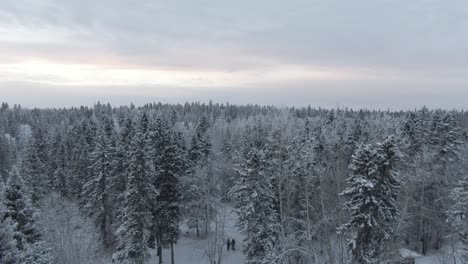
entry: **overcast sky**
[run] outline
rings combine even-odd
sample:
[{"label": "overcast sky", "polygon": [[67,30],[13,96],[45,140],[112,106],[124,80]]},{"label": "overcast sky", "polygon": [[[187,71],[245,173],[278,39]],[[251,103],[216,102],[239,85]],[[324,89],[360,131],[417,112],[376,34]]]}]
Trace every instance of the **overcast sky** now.
[{"label": "overcast sky", "polygon": [[132,102],[140,104],[152,101],[172,102],[203,101],[284,105],[308,105],[329,107],[412,108],[421,106],[468,109],[468,0],[359,0],[349,1],[327,0],[281,0],[194,0],[190,1],[174,0],[0,0],[0,100],[32,107],[43,107],[89,105],[99,100],[117,105]]}]

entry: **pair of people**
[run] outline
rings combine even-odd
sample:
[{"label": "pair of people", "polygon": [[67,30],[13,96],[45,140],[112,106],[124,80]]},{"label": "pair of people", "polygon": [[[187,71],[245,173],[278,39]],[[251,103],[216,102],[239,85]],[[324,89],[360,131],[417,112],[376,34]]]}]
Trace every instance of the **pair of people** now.
[{"label": "pair of people", "polygon": [[233,252],[234,250],[235,252],[235,245],[236,243],[234,239],[229,239],[228,237],[227,244],[227,250],[228,252],[231,248]]}]

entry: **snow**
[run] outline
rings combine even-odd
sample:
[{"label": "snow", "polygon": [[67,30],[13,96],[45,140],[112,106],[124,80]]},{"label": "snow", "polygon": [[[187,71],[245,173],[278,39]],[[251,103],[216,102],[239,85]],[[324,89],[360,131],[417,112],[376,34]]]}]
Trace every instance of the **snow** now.
[{"label": "snow", "polygon": [[[455,263],[454,261],[454,257],[451,246],[449,245],[445,245],[445,246],[440,249],[440,250],[433,252],[432,252],[426,256],[421,256],[417,258],[415,258],[416,262],[416,264],[451,264]],[[461,243],[457,243],[457,245],[455,245],[455,251],[456,263],[466,263],[461,260],[461,255],[463,255],[465,251],[464,248],[466,247]]]},{"label": "snow", "polygon": [[408,257],[416,258],[421,257],[421,255],[413,251],[409,250],[405,248],[400,248],[402,249],[399,249],[400,256],[404,258],[410,258]]},{"label": "snow", "polygon": [[[210,262],[206,254],[208,247],[208,240],[204,239],[197,239],[192,233],[188,234],[186,225],[182,225],[181,236],[178,242],[174,247],[175,263],[180,264],[206,264]],[[244,263],[244,256],[242,252],[242,246],[243,236],[238,231],[235,225],[236,225],[238,218],[237,214],[231,207],[227,207],[225,230],[226,241],[228,237],[236,239],[236,251],[226,251],[226,246],[224,249],[221,264],[240,264]],[[170,263],[170,248],[163,248],[163,263]],[[151,250],[152,258],[149,263],[158,263],[158,258],[156,255],[156,250]]]},{"label": "snow", "polygon": [[436,257],[432,256],[428,256],[424,257],[416,259],[416,264],[440,264],[440,263]]}]

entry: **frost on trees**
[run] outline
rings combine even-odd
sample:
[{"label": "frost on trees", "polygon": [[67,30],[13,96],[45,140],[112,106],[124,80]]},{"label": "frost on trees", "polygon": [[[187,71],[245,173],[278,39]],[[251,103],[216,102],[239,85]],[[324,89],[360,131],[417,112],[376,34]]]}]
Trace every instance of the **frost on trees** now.
[{"label": "frost on trees", "polygon": [[395,162],[399,157],[399,153],[395,145],[393,136],[381,143],[374,146],[367,144],[361,144],[358,148],[353,156],[350,168],[351,171],[348,180],[348,187],[343,191],[342,195],[346,198],[345,207],[349,212],[351,216],[351,220],[340,228],[340,232],[344,233],[349,235],[349,247],[351,252],[352,258],[355,263],[376,263],[384,256],[386,248],[386,243],[396,236],[392,223],[396,222],[396,217],[398,213],[396,201],[400,184],[397,178],[397,173],[395,169]]}]

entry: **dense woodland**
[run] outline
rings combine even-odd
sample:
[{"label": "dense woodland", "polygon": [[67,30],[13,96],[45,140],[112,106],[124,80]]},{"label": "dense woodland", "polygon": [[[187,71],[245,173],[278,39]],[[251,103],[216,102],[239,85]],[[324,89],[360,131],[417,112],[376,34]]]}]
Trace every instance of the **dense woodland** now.
[{"label": "dense woodland", "polygon": [[[143,106],[114,107],[99,103],[92,107],[57,109],[27,109],[3,103],[0,112],[0,262],[5,264],[28,263],[119,263],[138,264],[149,263],[149,249],[172,250],[172,262],[177,264],[177,252],[173,247],[181,236],[180,225],[188,226],[190,234],[201,239],[216,236],[222,210],[227,206],[234,207],[239,217],[238,229],[244,235],[243,248],[246,264],[367,263],[381,263],[398,258],[398,249],[403,248],[426,254],[454,244],[468,243],[468,146],[468,112],[423,108],[412,111],[387,111],[275,107],[271,106],[189,103],[178,105],[156,103]],[[224,240],[221,236],[209,258],[220,264],[218,245],[223,246]]]}]

